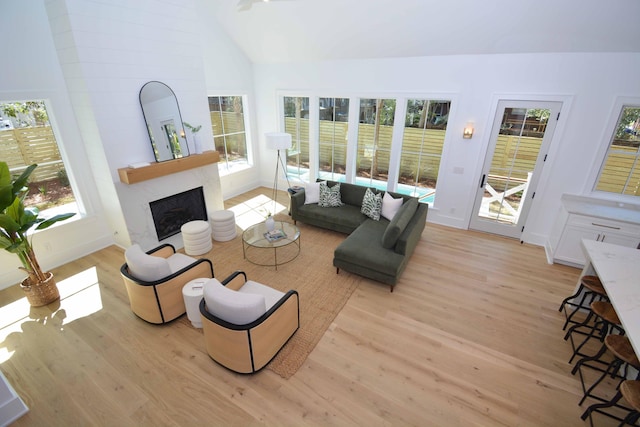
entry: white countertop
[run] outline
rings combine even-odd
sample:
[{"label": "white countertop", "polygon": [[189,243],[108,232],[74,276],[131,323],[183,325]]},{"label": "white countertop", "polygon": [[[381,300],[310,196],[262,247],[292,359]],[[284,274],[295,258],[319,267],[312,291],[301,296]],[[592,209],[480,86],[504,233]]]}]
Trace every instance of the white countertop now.
[{"label": "white countertop", "polygon": [[562,202],[567,212],[599,218],[626,222],[634,224],[640,224],[640,205],[625,203],[619,203],[611,201],[576,195],[564,194],[562,197]]},{"label": "white countertop", "polygon": [[591,264],[602,283],[622,323],[624,329],[631,342],[636,354],[640,355],[640,250],[597,241],[582,239],[582,245],[587,259]]}]

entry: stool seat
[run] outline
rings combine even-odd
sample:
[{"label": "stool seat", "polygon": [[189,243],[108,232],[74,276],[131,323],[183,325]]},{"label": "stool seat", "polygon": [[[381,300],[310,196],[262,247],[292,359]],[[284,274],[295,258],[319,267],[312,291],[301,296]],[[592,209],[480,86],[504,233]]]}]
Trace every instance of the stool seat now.
[{"label": "stool seat", "polygon": [[621,322],[612,304],[608,302],[600,301],[595,302],[591,303],[591,308],[594,313],[602,318],[611,324],[620,325]]},{"label": "stool seat", "polygon": [[605,337],[605,344],[610,351],[614,354],[614,356],[638,370],[640,370],[640,362],[634,350],[628,337],[615,334],[610,334]]},{"label": "stool seat", "polygon": [[627,380],[622,383],[620,387],[620,391],[627,402],[632,406],[635,411],[640,411],[640,380]]},{"label": "stool seat", "polygon": [[[598,276],[590,275],[580,277],[579,286],[576,292],[563,300],[559,308],[560,313],[564,310],[566,320],[562,329],[565,330],[569,324],[577,324],[581,322],[573,320],[573,318],[580,310],[589,310],[589,304],[597,300],[604,301],[609,301],[608,296]],[[566,305],[573,307],[572,312],[567,312]],[[579,302],[575,302],[577,298],[581,298]]]},{"label": "stool seat", "polygon": [[207,253],[212,249],[211,228],[207,221],[200,220],[196,220],[185,223],[181,228],[181,229],[185,252],[189,255],[201,255]]},{"label": "stool seat", "polygon": [[598,276],[587,275],[581,278],[581,284],[593,292],[603,295],[607,295],[606,291],[603,286],[601,281]]},{"label": "stool seat", "polygon": [[236,230],[235,215],[233,211],[229,210],[219,210],[210,214],[211,225],[213,234],[213,239],[217,241],[226,241],[233,240],[237,234]]}]

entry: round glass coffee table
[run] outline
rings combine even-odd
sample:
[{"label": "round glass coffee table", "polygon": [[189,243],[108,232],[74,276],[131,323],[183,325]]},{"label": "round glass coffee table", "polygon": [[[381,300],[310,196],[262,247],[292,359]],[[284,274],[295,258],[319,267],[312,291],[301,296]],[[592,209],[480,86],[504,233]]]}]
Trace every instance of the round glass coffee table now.
[{"label": "round glass coffee table", "polygon": [[275,231],[282,231],[282,236],[278,238],[272,238],[267,233],[267,228],[264,222],[251,226],[244,231],[242,236],[243,246],[243,256],[250,262],[257,265],[268,266],[274,266],[276,270],[278,266],[289,262],[295,259],[298,255],[300,251],[300,230],[294,225],[287,222],[275,221]]}]

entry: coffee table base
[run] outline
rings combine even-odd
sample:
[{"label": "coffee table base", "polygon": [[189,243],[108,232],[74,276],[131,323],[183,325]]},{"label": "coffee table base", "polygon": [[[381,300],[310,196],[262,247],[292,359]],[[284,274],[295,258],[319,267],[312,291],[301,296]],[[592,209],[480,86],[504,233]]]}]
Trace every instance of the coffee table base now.
[{"label": "coffee table base", "polygon": [[[243,241],[243,255],[245,259],[253,264],[263,266],[273,266],[277,272],[278,266],[288,263],[296,259],[300,252],[300,237],[298,239],[285,246],[275,247],[258,247],[250,245]],[[278,256],[278,252],[280,252],[280,257]]]}]

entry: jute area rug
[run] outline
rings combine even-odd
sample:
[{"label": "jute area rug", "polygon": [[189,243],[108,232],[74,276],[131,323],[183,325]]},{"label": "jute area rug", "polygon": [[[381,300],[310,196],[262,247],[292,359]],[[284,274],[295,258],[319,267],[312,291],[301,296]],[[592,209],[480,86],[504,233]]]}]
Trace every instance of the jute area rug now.
[{"label": "jute area rug", "polygon": [[[220,281],[236,270],[246,271],[248,278],[285,292],[291,288],[299,292],[300,328],[269,364],[265,367],[285,378],[289,378],[297,372],[361,281],[366,280],[358,276],[342,271],[338,275],[332,264],[334,249],[345,239],[346,235],[297,222],[300,230],[300,251],[297,257],[291,261],[276,268],[256,265],[243,258],[242,230],[238,228],[238,236],[233,240],[226,242],[214,242],[214,247],[207,257],[213,261],[215,275]],[[252,260],[264,263],[273,262],[273,249],[253,249],[249,254]],[[278,260],[284,260],[292,257],[297,249],[294,243],[286,247],[278,249]],[[289,216],[277,215],[276,221],[293,222]]]}]

